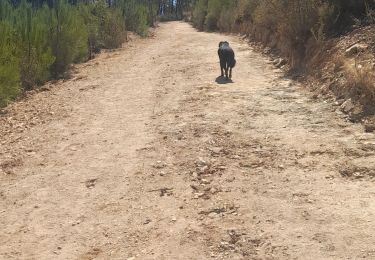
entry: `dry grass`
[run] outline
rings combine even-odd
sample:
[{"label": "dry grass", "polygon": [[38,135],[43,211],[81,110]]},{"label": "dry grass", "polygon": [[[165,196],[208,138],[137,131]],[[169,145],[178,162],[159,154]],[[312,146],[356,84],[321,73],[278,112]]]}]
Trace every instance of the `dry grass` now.
[{"label": "dry grass", "polygon": [[343,60],[343,65],[342,67],[344,71],[347,82],[348,89],[351,95],[356,98],[363,104],[372,103],[375,99],[375,76],[374,69],[372,64],[364,63],[359,63],[354,59]]}]

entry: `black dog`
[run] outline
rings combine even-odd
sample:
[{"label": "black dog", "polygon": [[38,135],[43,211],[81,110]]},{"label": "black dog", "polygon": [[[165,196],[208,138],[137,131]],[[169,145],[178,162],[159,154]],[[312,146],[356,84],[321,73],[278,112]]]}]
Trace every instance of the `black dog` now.
[{"label": "black dog", "polygon": [[[219,45],[218,55],[219,55],[221,71],[221,75],[223,78],[224,74],[224,70],[225,71],[225,75],[227,79],[232,78],[232,70],[235,66],[236,64],[235,55],[233,49],[228,45],[230,44],[226,41],[224,42],[220,42]],[[228,68],[229,70],[229,77],[228,74]]]}]

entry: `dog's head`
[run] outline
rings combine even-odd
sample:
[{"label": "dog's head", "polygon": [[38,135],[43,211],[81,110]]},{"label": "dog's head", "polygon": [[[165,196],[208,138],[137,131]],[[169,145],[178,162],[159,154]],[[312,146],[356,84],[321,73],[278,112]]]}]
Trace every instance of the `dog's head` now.
[{"label": "dog's head", "polygon": [[223,46],[229,46],[229,43],[226,41],[221,41],[219,44],[219,48]]}]

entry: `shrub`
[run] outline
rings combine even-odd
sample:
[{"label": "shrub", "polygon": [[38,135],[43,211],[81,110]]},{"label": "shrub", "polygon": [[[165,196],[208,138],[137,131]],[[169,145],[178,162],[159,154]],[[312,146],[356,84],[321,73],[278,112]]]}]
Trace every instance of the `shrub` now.
[{"label": "shrub", "polygon": [[49,24],[51,29],[50,42],[52,48],[52,52],[56,59],[52,66],[52,72],[53,76],[58,77],[64,73],[68,68],[69,65],[74,62],[79,62],[85,60],[88,55],[88,49],[87,44],[88,34],[85,28],[84,20],[79,14],[76,8],[70,5],[64,0],[57,0],[54,8],[49,10],[47,19],[45,24]]},{"label": "shrub", "polygon": [[354,97],[364,104],[374,104],[375,98],[375,75],[372,67],[368,65],[355,64],[357,63],[352,64],[347,61],[343,61],[343,67],[347,81],[347,85],[350,96]]},{"label": "shrub", "polygon": [[367,15],[367,21],[375,20],[372,16],[375,5],[375,1],[359,0],[350,0],[346,1],[338,0],[262,0],[197,0],[193,5],[193,25],[198,29],[227,31],[229,32],[235,30],[246,34],[250,36],[255,40],[268,44],[281,50],[282,54],[289,57],[294,67],[303,67],[305,63],[303,62],[308,52],[308,48],[315,48],[321,44],[326,38],[339,33],[353,23],[353,20],[362,18]]},{"label": "shrub", "polygon": [[197,1],[194,7],[193,8],[192,17],[193,25],[200,30],[202,30],[204,29],[204,25],[207,13],[207,10],[208,0],[197,0]]},{"label": "shrub", "polygon": [[135,32],[142,36],[146,36],[147,35],[149,16],[149,11],[147,7],[145,5],[141,4],[136,0],[120,0],[119,2],[118,0],[116,6],[122,10],[122,13],[125,18],[126,26],[127,24],[127,29]]},{"label": "shrub", "polygon": [[0,37],[0,106],[4,106],[19,93],[20,74],[18,57],[16,44],[17,40],[15,32],[9,23],[0,21],[0,35],[3,37]]},{"label": "shrub", "polygon": [[15,26],[18,36],[19,36],[18,47],[20,58],[20,67],[21,81],[23,88],[30,89],[37,84],[41,84],[48,79],[50,75],[49,70],[54,60],[48,40],[48,27],[43,21],[40,10],[36,12],[32,9],[31,5],[26,3],[26,1],[22,1],[22,4],[19,6],[14,14],[15,18]]},{"label": "shrub", "polygon": [[112,1],[98,0],[94,1],[60,0],[0,0],[0,106],[5,105],[17,95],[21,89],[26,90],[30,89],[36,85],[43,84],[47,79],[62,77],[71,64],[81,62],[91,58],[93,53],[97,52],[102,48],[119,48],[126,37],[125,20],[129,22],[130,28],[143,36],[147,35],[148,23],[154,20],[151,10],[157,10],[155,5],[150,2],[134,0],[120,0]]},{"label": "shrub", "polygon": [[102,21],[102,22],[100,26],[100,37],[103,43],[103,48],[107,48],[111,49],[121,47],[121,46],[124,41],[125,37],[125,26],[122,15],[120,14],[118,10],[110,10],[112,11],[107,11],[106,15]]},{"label": "shrub", "polygon": [[82,18],[86,28],[87,33],[88,57],[89,59],[93,58],[94,54],[99,52],[102,46],[100,42],[99,35],[99,27],[100,17],[97,10],[96,5],[93,5],[81,4],[78,6],[78,10]]}]

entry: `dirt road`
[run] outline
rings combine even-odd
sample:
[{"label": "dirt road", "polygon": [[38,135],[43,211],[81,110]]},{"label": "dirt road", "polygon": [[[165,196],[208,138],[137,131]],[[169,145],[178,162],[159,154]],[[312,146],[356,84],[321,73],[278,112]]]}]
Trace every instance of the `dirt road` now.
[{"label": "dirt road", "polygon": [[[284,77],[266,58],[255,52],[244,42],[236,37],[196,31],[185,23],[173,22],[160,25],[152,39],[136,39],[121,50],[104,54],[88,63],[77,66],[73,79],[58,83],[9,107],[7,114],[1,117],[0,164],[0,259],[252,259],[375,259],[375,143],[373,134],[365,134],[360,125],[349,123],[334,104],[312,99],[306,90]],[[216,44],[222,39],[230,41],[235,50],[238,64],[234,71],[233,83],[214,82],[219,73]]]}]

